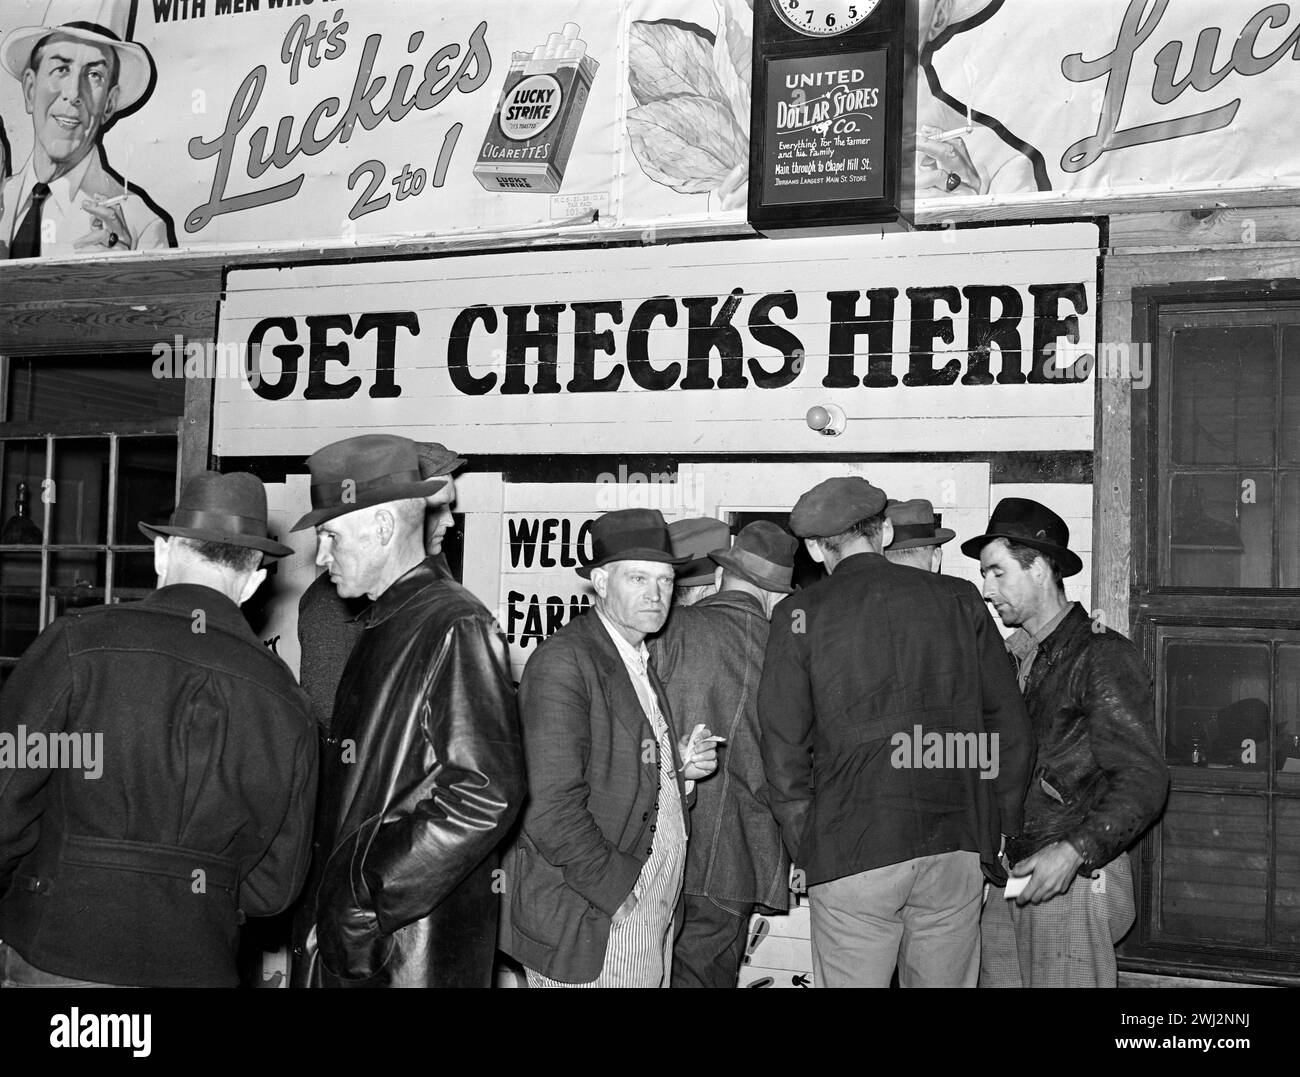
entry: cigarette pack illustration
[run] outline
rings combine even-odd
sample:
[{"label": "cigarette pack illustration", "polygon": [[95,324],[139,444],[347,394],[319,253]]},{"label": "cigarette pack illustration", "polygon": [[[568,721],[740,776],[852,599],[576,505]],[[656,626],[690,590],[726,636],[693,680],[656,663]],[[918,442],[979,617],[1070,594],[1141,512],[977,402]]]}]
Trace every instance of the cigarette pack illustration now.
[{"label": "cigarette pack illustration", "polygon": [[579,25],[567,22],[562,32],[550,34],[545,44],[529,52],[514,52],[503,90],[473,171],[484,189],[495,191],[524,191],[553,194],[561,188],[567,163],[599,63],[586,54],[586,43],[578,39]]}]

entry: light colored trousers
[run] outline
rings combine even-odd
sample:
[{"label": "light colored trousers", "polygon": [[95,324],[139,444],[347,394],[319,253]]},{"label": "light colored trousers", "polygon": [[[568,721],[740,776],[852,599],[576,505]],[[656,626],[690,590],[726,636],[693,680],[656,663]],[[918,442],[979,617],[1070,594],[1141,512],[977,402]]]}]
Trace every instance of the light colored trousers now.
[{"label": "light colored trousers", "polygon": [[896,966],[901,987],[975,987],[978,977],[980,957],[979,921],[983,879],[977,852],[954,851],[873,869],[809,887],[814,987],[888,987]]}]

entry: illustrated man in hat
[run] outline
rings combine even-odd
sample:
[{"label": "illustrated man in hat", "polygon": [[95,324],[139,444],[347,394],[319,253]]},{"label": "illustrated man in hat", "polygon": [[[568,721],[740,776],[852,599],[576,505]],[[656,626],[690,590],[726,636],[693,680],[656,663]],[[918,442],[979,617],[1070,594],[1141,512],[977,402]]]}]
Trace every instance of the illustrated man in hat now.
[{"label": "illustrated man in hat", "polygon": [[671,973],[672,927],[681,885],[689,821],[687,799],[694,781],[712,773],[717,767],[716,740],[703,725],[681,735],[650,661],[644,638],[662,629],[669,612],[676,564],[663,514],[653,509],[623,509],[602,515],[591,526],[594,561],[577,572],[592,581],[596,596],[592,611],[569,622],[533,652],[520,685],[520,708],[526,748],[529,794],[518,839],[506,860],[502,947],[525,967],[529,987],[668,987]]},{"label": "illustrated man in hat", "polygon": [[790,516],[790,527],[831,575],[783,600],[773,617],[759,694],[762,752],[771,800],[787,850],[806,881],[810,903],[815,986],[888,986],[896,966],[901,986],[975,986],[979,967],[979,919],[984,873],[998,878],[1001,834],[1019,832],[1021,805],[1033,755],[1032,733],[996,627],[972,583],[893,564],[880,554],[893,538],[884,493],[859,476],[829,479],[802,495]]},{"label": "illustrated man in hat", "polygon": [[88,5],[53,0],[44,26],[15,28],[0,41],[0,66],[21,83],[26,112],[32,117],[33,143],[30,158],[3,186],[0,196],[0,245],[8,244],[8,258],[52,257],[174,247],[167,223],[141,193],[129,189],[107,168],[101,138],[117,116],[134,108],[148,93],[153,80],[152,60],[143,46],[123,39],[130,19],[130,0],[104,0],[89,9],[100,21],[56,21],[61,13],[84,19]]},{"label": "illustrated man in hat", "polygon": [[1079,573],[1083,562],[1069,547],[1069,529],[1059,515],[1034,500],[1006,497],[996,506],[985,533],[961,544],[962,553],[979,560],[985,596],[1006,626],[1017,629],[1005,644],[1018,664],[1018,678],[1038,742],[1038,761],[1025,798],[1023,831],[1007,842],[1006,859],[1021,891],[994,889],[988,898],[982,924],[981,986],[1051,987],[1118,986],[1114,947],[1134,923],[1134,893],[1127,850],[1160,815],[1168,788],[1168,770],[1156,737],[1150,676],[1137,648],[1065,596],[1063,579]]},{"label": "illustrated man in hat", "polygon": [[497,926],[496,849],[516,816],[525,794],[522,752],[505,641],[484,605],[452,578],[442,558],[425,552],[426,499],[450,485],[448,478],[422,476],[417,443],[395,435],[362,435],[328,445],[310,457],[312,508],[293,529],[316,528],[317,559],[344,599],[364,595],[372,601],[362,618],[363,629],[342,673],[323,759],[314,866],[295,925],[295,985],[343,987],[490,986]]},{"label": "illustrated man in hat", "polygon": [[[322,730],[328,732],[333,712],[336,691],[348,658],[363,629],[362,614],[370,602],[365,596],[342,598],[327,572],[322,572],[304,592],[299,600],[297,626],[300,645],[300,682],[312,699],[313,707]],[[425,554],[441,556],[444,539],[452,523],[452,508],[456,495],[453,473],[467,461],[439,443],[416,443],[420,474],[423,479],[443,477],[446,483],[427,497],[424,527]]]},{"label": "illustrated man in hat", "polygon": [[940,572],[943,558],[942,545],[956,536],[953,530],[940,526],[941,518],[934,511],[932,503],[924,498],[906,501],[889,501],[886,507],[886,518],[892,526],[893,540],[883,550],[886,559],[895,564],[907,565],[935,573]]},{"label": "illustrated man in hat", "polygon": [[797,540],[774,523],[760,520],[743,527],[732,546],[710,555],[721,571],[720,590],[688,608],[674,607],[664,629],[650,645],[672,711],[684,729],[701,722],[726,738],[717,775],[697,786],[687,855],[682,922],[674,944],[672,986],[735,988],[744,957],[748,920],[756,908],[780,913],[789,907],[789,864],[769,802],[761,754],[757,699],[772,610],[790,592]]},{"label": "illustrated man in hat", "polygon": [[730,546],[730,533],[726,522],[710,517],[687,517],[669,523],[668,529],[674,555],[687,559],[677,570],[674,607],[690,606],[716,591],[716,566],[710,555],[724,551]]},{"label": "illustrated man in hat", "polygon": [[265,488],[253,475],[204,472],[186,481],[169,524],[139,525],[152,542],[159,589],[141,602],[71,610],[37,637],[0,692],[0,759],[6,742],[26,754],[0,770],[0,983],[6,986],[236,987],[238,928],[246,916],[271,916],[290,906],[306,876],[317,771],[317,743],[308,700],[287,669],[251,631],[239,610],[266,577],[263,560],[293,551],[268,537]]}]

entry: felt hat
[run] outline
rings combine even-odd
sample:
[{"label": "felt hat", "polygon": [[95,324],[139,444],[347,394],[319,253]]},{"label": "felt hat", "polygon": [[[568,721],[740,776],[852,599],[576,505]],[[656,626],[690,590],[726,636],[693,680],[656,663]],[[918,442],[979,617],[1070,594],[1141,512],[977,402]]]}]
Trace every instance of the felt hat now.
[{"label": "felt hat", "polygon": [[591,564],[580,567],[576,570],[581,577],[589,579],[593,569],[621,560],[649,561],[677,565],[685,563],[689,558],[677,556],[673,553],[667,525],[658,509],[622,509],[606,513],[593,521],[590,533],[592,542],[594,558]]},{"label": "felt hat", "polygon": [[925,546],[941,545],[955,537],[955,531],[940,526],[941,516],[935,513],[931,501],[924,499],[913,499],[906,501],[891,501],[886,507],[886,515],[893,525],[893,540],[886,550],[895,551]]},{"label": "felt hat", "polygon": [[189,478],[183,485],[179,501],[167,524],[152,525],[141,522],[138,527],[149,539],[171,536],[214,542],[259,550],[268,555],[279,557],[293,554],[292,548],[268,538],[265,486],[255,476],[242,472],[226,474],[206,471]]},{"label": "felt hat", "polygon": [[408,438],[387,434],[368,434],[345,439],[325,446],[308,458],[307,463],[311,476],[311,510],[296,522],[291,531],[303,530],[351,512],[395,501],[428,497],[447,484],[446,477],[425,477],[421,469],[418,444]]},{"label": "felt hat", "polygon": [[716,567],[709,557],[713,553],[726,550],[730,544],[730,529],[725,522],[709,517],[690,517],[674,521],[667,526],[674,555],[689,558],[677,571],[676,585],[691,586],[712,584]]},{"label": "felt hat", "polygon": [[1082,560],[1068,548],[1069,528],[1061,517],[1040,503],[1025,498],[1003,498],[995,508],[985,533],[963,543],[960,548],[965,555],[978,560],[983,547],[992,540],[1000,538],[1037,550],[1052,557],[1059,567],[1063,578],[1075,575],[1082,570]]},{"label": "felt hat", "polygon": [[734,572],[766,590],[788,594],[793,592],[792,579],[797,540],[777,525],[769,521],[759,520],[745,526],[738,534],[730,550],[711,554],[711,558],[725,569]]}]

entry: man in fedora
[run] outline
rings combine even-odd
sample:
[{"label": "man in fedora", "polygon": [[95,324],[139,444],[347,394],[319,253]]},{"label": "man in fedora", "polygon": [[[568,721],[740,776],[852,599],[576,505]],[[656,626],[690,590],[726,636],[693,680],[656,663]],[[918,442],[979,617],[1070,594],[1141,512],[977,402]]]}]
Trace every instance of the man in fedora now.
[{"label": "man in fedora", "polygon": [[[322,572],[303,593],[299,601],[297,627],[300,644],[300,682],[312,699],[314,710],[322,731],[327,734],[333,713],[335,694],[348,658],[363,629],[361,615],[370,602],[364,597],[342,598],[327,572]],[[443,477],[447,483],[427,497],[424,525],[424,548],[428,555],[441,557],[444,538],[452,523],[452,507],[456,494],[452,474],[467,461],[439,443],[416,443],[421,479]]]},{"label": "man in fedora", "polygon": [[669,523],[668,528],[674,556],[688,559],[677,569],[675,588],[674,607],[690,606],[716,591],[716,564],[710,559],[713,553],[726,551],[730,544],[730,532],[726,522],[710,517],[686,517]]},{"label": "man in fedora", "polygon": [[745,951],[747,925],[755,908],[780,913],[789,907],[789,863],[769,804],[759,744],[757,697],[772,610],[793,588],[791,584],[796,540],[774,523],[760,520],[743,527],[732,546],[710,555],[722,572],[720,589],[689,608],[674,608],[663,631],[652,641],[651,650],[672,711],[684,729],[701,722],[725,737],[718,774],[697,786],[686,865],[683,915],[674,946],[671,986],[735,988]]},{"label": "man in fedora", "polygon": [[286,668],[254,635],[238,609],[265,579],[264,559],[293,553],[268,537],[265,489],[253,475],[205,472],[187,480],[169,524],[139,525],[153,541],[158,590],[141,602],[68,611],[34,641],[0,692],[0,741],[25,745],[23,765],[0,767],[0,979],[4,986],[235,986],[239,925],[246,916],[274,916],[295,899],[307,871],[318,750],[308,701]]},{"label": "man in fedora", "polygon": [[681,736],[650,662],[644,639],[664,627],[673,593],[675,557],[661,512],[653,509],[624,509],[602,515],[591,527],[594,561],[577,572],[592,581],[596,596],[592,611],[568,623],[533,652],[519,688],[530,792],[520,834],[506,861],[502,946],[525,967],[529,987],[667,987],[670,979],[673,917],[680,890],[688,829],[687,799],[692,783],[717,769],[715,741],[702,725]]},{"label": "man in fedora", "polygon": [[[0,66],[21,83],[24,103],[33,125],[33,148],[27,163],[4,183],[0,197],[0,245],[8,244],[8,258],[59,257],[80,254],[163,248],[174,245],[167,224],[140,193],[128,189],[106,166],[101,151],[101,136],[118,115],[131,109],[147,95],[153,80],[152,60],[141,45],[122,40],[131,14],[129,0],[101,0],[97,11],[103,22],[74,21],[14,29],[0,41]],[[86,4],[55,3],[69,14],[85,12]]]},{"label": "man in fedora", "polygon": [[1134,923],[1134,893],[1127,850],[1160,815],[1168,787],[1168,770],[1156,738],[1150,677],[1138,651],[1127,639],[1066,598],[1062,580],[1081,571],[1082,560],[1069,549],[1069,529],[1061,517],[1037,501],[1006,497],[996,506],[985,533],[961,544],[962,553],[979,560],[986,598],[1006,626],[1017,629],[1007,641],[1038,741],[1038,763],[1025,798],[1023,830],[1006,844],[1011,876],[1028,881],[1011,903],[1000,888],[990,892],[982,924],[981,986],[1118,986],[1114,947]]},{"label": "man in fedora", "polygon": [[790,527],[831,575],[782,601],[773,618],[759,695],[762,753],[773,806],[790,856],[808,884],[815,986],[888,986],[896,966],[901,986],[975,986],[979,967],[979,919],[984,871],[997,878],[1001,833],[1016,833],[1034,747],[1029,724],[997,630],[975,587],[967,581],[892,564],[880,554],[893,538],[884,493],[859,476],[829,479],[802,495],[790,516]]},{"label": "man in fedora", "polygon": [[886,517],[893,529],[893,540],[883,551],[886,559],[895,564],[908,565],[933,573],[940,573],[943,557],[942,545],[956,536],[953,530],[940,526],[941,517],[935,513],[931,502],[925,499],[897,501],[891,499],[886,507]]},{"label": "man in fedora", "polygon": [[295,926],[295,985],[322,987],[490,986],[497,925],[496,850],[524,800],[523,759],[505,642],[484,605],[451,577],[442,558],[425,553],[426,500],[449,485],[446,477],[422,477],[417,443],[397,435],[356,436],[324,447],[309,458],[312,508],[293,529],[316,528],[317,559],[344,599],[364,595],[372,601],[362,618],[363,631],[343,670],[324,756],[313,868]]}]

